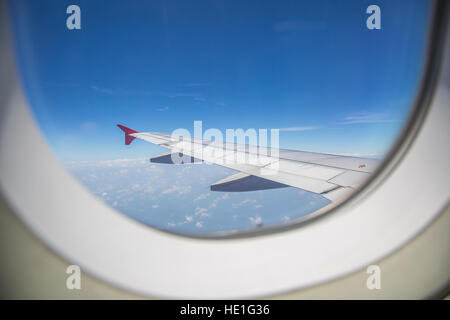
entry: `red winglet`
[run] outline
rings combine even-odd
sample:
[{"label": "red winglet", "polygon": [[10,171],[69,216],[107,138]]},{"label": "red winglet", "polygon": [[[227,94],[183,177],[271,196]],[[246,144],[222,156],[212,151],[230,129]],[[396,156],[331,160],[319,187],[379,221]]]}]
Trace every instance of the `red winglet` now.
[{"label": "red winglet", "polygon": [[135,137],[128,135],[134,133],[139,133],[138,131],[134,130],[119,124],[116,125],[121,129],[121,130],[125,132],[125,144],[128,145],[135,139]]}]

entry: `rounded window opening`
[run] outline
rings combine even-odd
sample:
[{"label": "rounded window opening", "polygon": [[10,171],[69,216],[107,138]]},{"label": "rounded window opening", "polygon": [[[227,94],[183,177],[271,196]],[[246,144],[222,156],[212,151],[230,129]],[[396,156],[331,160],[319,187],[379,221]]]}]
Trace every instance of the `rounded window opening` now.
[{"label": "rounded window opening", "polygon": [[149,226],[176,233],[197,236],[230,234],[295,223],[320,212],[325,212],[345,200],[372,176],[398,137],[410,113],[423,72],[431,5],[428,1],[390,1],[375,5],[352,1],[343,4],[325,1],[169,1],[136,2],[135,7],[121,1],[91,1],[73,5],[49,1],[36,3],[18,0],[8,2],[22,82],[34,116],[53,152],[80,183],[105,203],[126,215]]}]

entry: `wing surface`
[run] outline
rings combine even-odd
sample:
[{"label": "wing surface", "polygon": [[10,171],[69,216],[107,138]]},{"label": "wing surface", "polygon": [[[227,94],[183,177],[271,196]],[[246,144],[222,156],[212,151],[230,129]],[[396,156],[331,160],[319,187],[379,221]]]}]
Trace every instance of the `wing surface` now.
[{"label": "wing surface", "polygon": [[126,142],[130,142],[136,138],[167,148],[170,151],[150,160],[154,162],[176,164],[190,163],[202,161],[220,165],[240,172],[210,185],[212,191],[247,191],[277,188],[289,186],[320,194],[334,202],[344,198],[366,181],[379,165],[379,160],[339,155],[260,147],[233,143],[227,143],[184,137],[178,137],[163,133],[153,132],[140,132],[118,125],[125,133]]}]

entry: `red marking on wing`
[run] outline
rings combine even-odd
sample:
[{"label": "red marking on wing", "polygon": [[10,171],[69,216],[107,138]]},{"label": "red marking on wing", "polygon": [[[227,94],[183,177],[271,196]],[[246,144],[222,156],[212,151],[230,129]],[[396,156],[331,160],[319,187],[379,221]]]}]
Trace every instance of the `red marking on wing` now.
[{"label": "red marking on wing", "polygon": [[125,136],[125,144],[128,145],[135,139],[135,137],[128,135],[134,133],[138,133],[140,132],[133,129],[129,128],[119,124],[116,125],[119,127],[123,132],[124,130]]}]

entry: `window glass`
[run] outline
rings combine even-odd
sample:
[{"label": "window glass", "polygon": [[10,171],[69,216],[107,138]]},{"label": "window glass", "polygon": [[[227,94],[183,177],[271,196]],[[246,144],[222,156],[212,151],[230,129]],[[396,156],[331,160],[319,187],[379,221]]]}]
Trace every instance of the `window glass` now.
[{"label": "window glass", "polygon": [[[407,119],[422,76],[431,6],[429,1],[273,1],[79,1],[71,6],[65,1],[32,1],[16,0],[9,3],[18,64],[23,86],[36,121],[53,152],[80,183],[105,203],[122,213],[149,226],[177,233],[196,235],[217,234],[279,226],[298,221],[319,210],[330,208],[359,188],[376,169],[395,141]],[[267,146],[273,149],[256,163],[222,165],[204,156],[207,163],[173,164],[162,163],[165,158],[148,161],[171,150],[138,138],[128,145],[124,145],[124,132],[115,125],[120,124],[138,131],[172,134],[178,128],[194,137],[210,140]],[[243,140],[226,134],[228,130],[244,129]],[[276,167],[275,174],[264,176],[260,170]],[[233,182],[219,182],[232,175]]]}]

